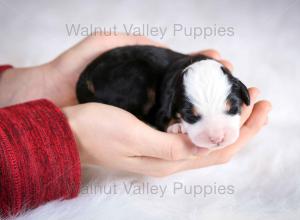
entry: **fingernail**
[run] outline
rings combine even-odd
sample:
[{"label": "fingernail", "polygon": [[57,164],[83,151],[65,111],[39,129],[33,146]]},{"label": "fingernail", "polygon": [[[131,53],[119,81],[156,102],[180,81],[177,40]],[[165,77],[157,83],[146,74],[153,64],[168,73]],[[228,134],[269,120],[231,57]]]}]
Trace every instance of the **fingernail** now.
[{"label": "fingernail", "polygon": [[272,109],[272,105],[270,103],[267,109],[268,114]]},{"label": "fingernail", "polygon": [[269,121],[268,116],[265,121],[264,125],[268,125]]},{"label": "fingernail", "polygon": [[256,87],[256,91],[253,95],[253,96],[254,102],[260,94],[260,92]]}]

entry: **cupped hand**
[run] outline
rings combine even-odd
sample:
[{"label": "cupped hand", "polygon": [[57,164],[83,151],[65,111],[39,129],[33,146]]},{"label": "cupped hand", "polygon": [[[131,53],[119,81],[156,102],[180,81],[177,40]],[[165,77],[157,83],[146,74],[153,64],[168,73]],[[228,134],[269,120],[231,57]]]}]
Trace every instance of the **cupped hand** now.
[{"label": "cupped hand", "polygon": [[95,103],[91,103],[63,108],[63,110],[69,122],[77,141],[80,154],[81,162],[91,164],[123,170],[153,176],[165,176],[177,172],[224,163],[229,161],[231,157],[253,138],[266,122],[268,113],[272,107],[268,101],[255,102],[258,91],[256,88],[249,89],[251,100],[251,105],[243,107],[241,131],[240,136],[235,143],[222,149],[209,152],[207,149],[199,148],[192,144],[186,135],[182,134],[172,134],[161,132],[150,127],[139,120],[131,114],[121,109],[107,105]]},{"label": "cupped hand", "polygon": [[[67,106],[77,104],[75,90],[76,83],[81,72],[91,61],[102,53],[115,47],[129,45],[148,45],[163,46],[144,37],[137,37],[124,35],[110,36],[101,36],[93,35],[85,39],[50,62],[40,66],[25,68],[16,68],[8,70],[0,75],[0,107],[41,98],[49,99],[57,105],[62,107],[69,121],[77,140],[82,162],[96,164],[153,176],[163,176],[184,170],[208,166],[226,162],[239,150],[254,137],[266,122],[268,113],[271,107],[269,101],[254,102],[258,92],[254,88],[249,90],[251,97],[252,103],[249,107],[244,106],[242,113],[242,123],[240,136],[236,143],[225,148],[211,152],[194,146],[184,134],[170,134],[158,131],[145,124],[129,113],[118,108],[101,104],[92,103],[68,107]],[[220,57],[219,53],[212,50],[198,52],[218,60],[232,70],[232,65]]]}]

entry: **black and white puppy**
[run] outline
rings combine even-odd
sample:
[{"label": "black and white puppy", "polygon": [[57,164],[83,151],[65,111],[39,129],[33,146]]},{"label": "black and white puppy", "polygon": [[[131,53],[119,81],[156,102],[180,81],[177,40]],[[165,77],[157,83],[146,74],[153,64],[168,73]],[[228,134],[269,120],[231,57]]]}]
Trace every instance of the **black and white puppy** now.
[{"label": "black and white puppy", "polygon": [[111,50],[101,55],[85,68],[80,77],[77,86],[77,95],[79,103],[94,102],[99,102],[119,107],[130,112],[145,122],[161,130],[176,133],[186,133],[195,145],[208,148],[223,147],[235,142],[239,135],[241,105],[244,103],[249,106],[250,102],[248,91],[244,84],[232,75],[228,69],[217,61],[202,55],[184,55],[168,49],[149,46],[127,46]]}]

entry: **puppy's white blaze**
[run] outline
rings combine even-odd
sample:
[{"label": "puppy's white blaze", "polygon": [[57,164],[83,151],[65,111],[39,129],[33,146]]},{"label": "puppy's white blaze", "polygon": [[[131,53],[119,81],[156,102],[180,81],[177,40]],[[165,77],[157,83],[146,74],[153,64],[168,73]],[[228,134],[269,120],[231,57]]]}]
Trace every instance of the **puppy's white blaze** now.
[{"label": "puppy's white blaze", "polygon": [[222,65],[216,61],[212,60],[203,60],[195,63],[186,68],[186,73],[184,76],[184,83],[186,95],[189,100],[199,112],[203,115],[207,115],[212,114],[221,113],[225,111],[225,103],[226,99],[229,94],[231,89],[231,85],[228,80],[227,76],[223,73],[222,68],[221,70]]},{"label": "puppy's white blaze", "polygon": [[[196,110],[201,115],[201,119],[197,122],[193,124],[190,124],[184,121],[182,122],[183,126],[191,140],[195,145],[208,148],[219,147],[223,147],[231,144],[236,141],[239,134],[239,127],[240,115],[234,115],[234,116],[226,114],[226,100],[231,91],[232,86],[227,77],[223,72],[221,68],[222,65],[216,61],[212,60],[205,60],[194,63],[185,69],[186,73],[185,73],[183,82],[185,90],[185,94],[188,99],[193,105]],[[222,140],[221,143],[216,144],[214,140]]]}]

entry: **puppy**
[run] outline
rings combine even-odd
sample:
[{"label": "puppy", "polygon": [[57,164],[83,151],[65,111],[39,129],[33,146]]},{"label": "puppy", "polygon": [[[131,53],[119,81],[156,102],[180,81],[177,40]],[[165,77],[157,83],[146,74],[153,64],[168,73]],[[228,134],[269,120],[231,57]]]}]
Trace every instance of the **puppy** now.
[{"label": "puppy", "polygon": [[175,133],[186,133],[192,142],[199,147],[213,148],[226,146],[235,142],[239,135],[240,119],[241,108],[243,104],[250,105],[250,100],[248,91],[245,85],[231,74],[227,68],[215,60],[202,55],[185,55],[168,49],[149,46],[127,46],[111,50],[101,55],[86,67],[81,75],[77,84],[77,95],[79,103],[94,102],[103,103],[119,107],[130,112],[140,119],[160,130]]}]

